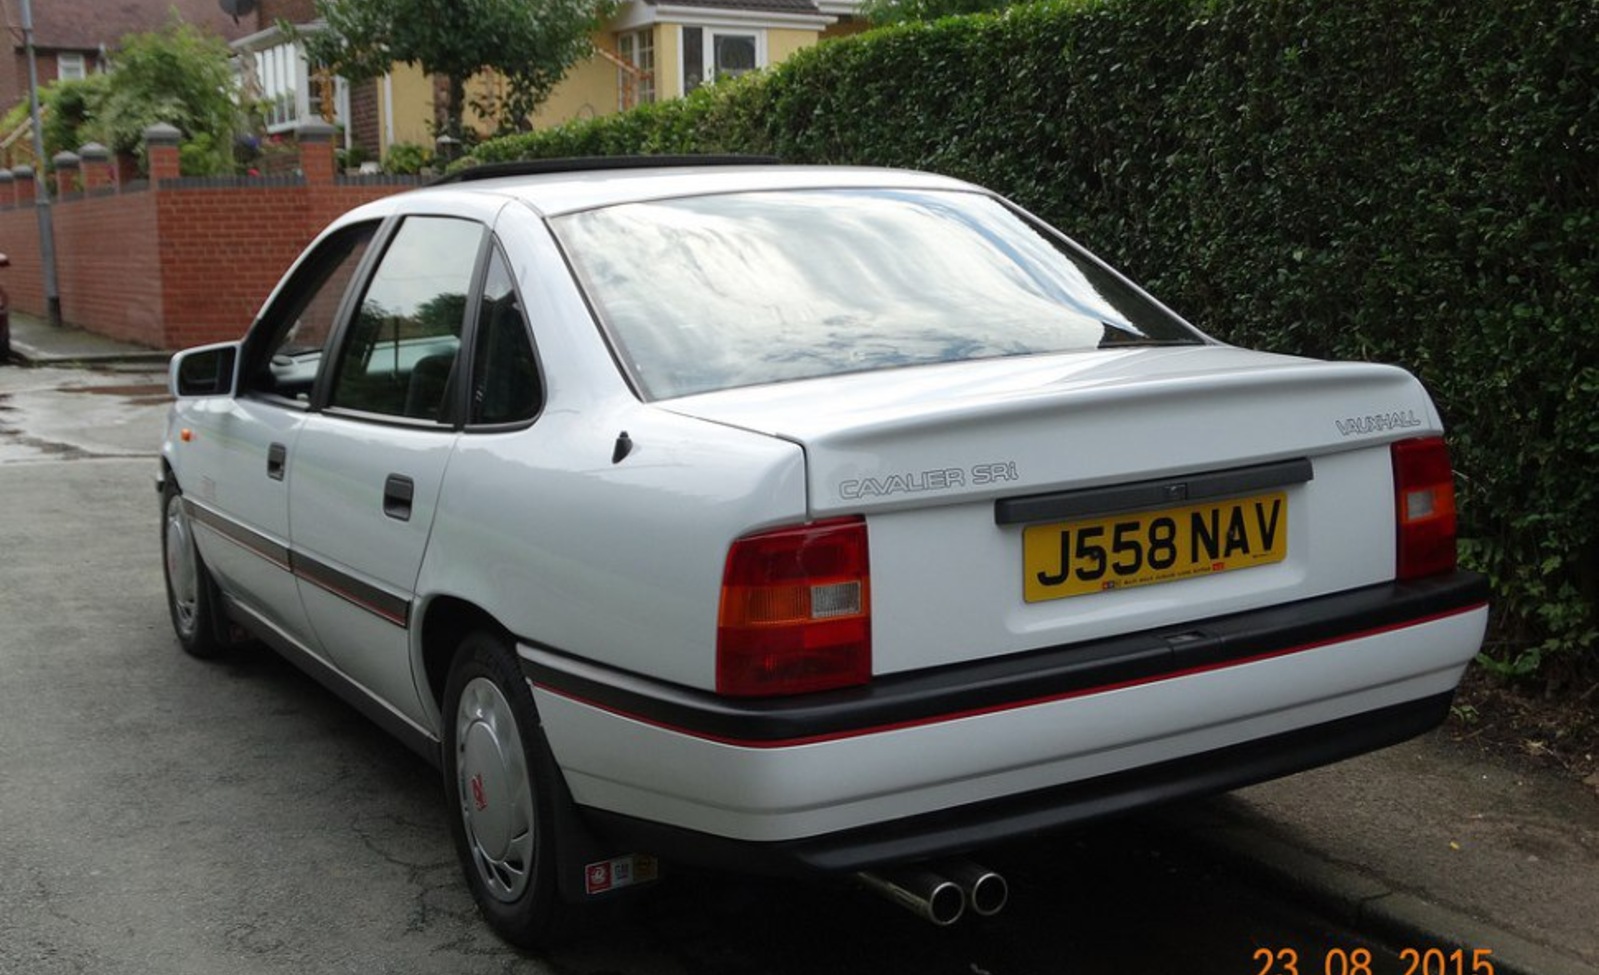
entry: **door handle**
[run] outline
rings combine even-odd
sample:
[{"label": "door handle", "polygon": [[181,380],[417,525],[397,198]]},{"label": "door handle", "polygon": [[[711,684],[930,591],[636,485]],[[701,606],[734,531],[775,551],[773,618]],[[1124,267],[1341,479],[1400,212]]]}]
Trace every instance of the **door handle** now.
[{"label": "door handle", "polygon": [[284,479],[287,453],[285,445],[280,443],[270,443],[267,455],[267,473],[269,478],[280,481]]},{"label": "door handle", "polygon": [[402,521],[408,521],[411,515],[415,488],[412,478],[396,474],[390,474],[384,484],[383,509],[386,516]]}]

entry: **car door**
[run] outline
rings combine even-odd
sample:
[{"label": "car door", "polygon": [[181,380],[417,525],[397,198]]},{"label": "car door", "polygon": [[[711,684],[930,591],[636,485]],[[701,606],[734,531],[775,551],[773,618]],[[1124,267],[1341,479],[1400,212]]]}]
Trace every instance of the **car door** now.
[{"label": "car door", "polygon": [[412,675],[410,652],[412,599],[444,472],[458,436],[463,400],[457,360],[488,232],[482,222],[450,216],[413,215],[402,219],[389,238],[338,341],[317,409],[306,418],[295,452],[295,476],[289,490],[290,525],[299,590],[313,630],[335,666],[387,708],[422,729],[428,721]]},{"label": "car door", "polygon": [[288,460],[307,416],[325,345],[333,332],[348,291],[379,224],[372,222],[349,226],[324,238],[296,264],[254,325],[242,348],[237,396],[199,399],[187,410],[180,481],[196,525],[196,544],[222,587],[252,619],[309,650],[313,641],[293,575],[289,523],[289,491],[294,472]]}]

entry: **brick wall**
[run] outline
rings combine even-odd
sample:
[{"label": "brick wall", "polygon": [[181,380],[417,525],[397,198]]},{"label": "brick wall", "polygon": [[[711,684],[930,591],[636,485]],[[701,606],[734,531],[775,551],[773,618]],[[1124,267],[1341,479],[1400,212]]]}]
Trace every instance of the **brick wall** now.
[{"label": "brick wall", "polygon": [[[325,224],[352,207],[409,188],[392,180],[338,180],[333,176],[331,139],[302,144],[306,177],[269,180],[176,179],[160,175],[176,172],[176,146],[151,146],[151,170],[158,175],[150,182],[67,194],[52,206],[62,318],[67,322],[101,334],[155,348],[174,349],[240,337],[280,276]],[[14,173],[10,183],[0,179],[0,250],[12,258],[12,266],[0,273],[15,309],[41,316],[46,312],[38,243],[38,212],[32,204],[32,180]]]},{"label": "brick wall", "polygon": [[382,146],[380,107],[377,81],[370,80],[351,85],[349,131],[354,144],[366,150],[370,159],[377,160],[381,154]]}]

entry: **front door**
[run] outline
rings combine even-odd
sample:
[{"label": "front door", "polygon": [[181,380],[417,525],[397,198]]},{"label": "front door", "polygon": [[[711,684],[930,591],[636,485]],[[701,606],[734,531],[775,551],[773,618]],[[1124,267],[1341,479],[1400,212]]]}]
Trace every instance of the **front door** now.
[{"label": "front door", "polygon": [[305,422],[322,356],[349,287],[376,231],[376,222],[351,226],[327,238],[301,260],[263,313],[243,348],[238,395],[198,400],[184,420],[190,429],[182,448],[186,453],[182,488],[196,532],[195,538],[207,565],[257,625],[266,625],[312,653],[316,650],[293,575],[289,523],[289,492],[295,473],[292,457]]}]

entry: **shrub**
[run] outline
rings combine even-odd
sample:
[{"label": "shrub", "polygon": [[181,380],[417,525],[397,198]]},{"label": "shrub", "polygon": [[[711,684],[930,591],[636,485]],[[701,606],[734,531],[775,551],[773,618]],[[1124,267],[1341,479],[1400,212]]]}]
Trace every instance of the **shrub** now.
[{"label": "shrub", "polygon": [[384,162],[384,168],[389,174],[415,175],[432,163],[432,155],[425,147],[411,143],[395,143],[390,146]]},{"label": "shrub", "polygon": [[1462,555],[1492,578],[1502,644],[1489,650],[1500,669],[1528,673],[1550,659],[1595,662],[1599,625],[1599,261],[1599,0],[1520,0],[1462,5],[1449,0],[1063,0],[999,13],[898,26],[807,49],[770,72],[707,88],[686,99],[479,146],[476,159],[653,152],[770,152],[791,161],[911,166],[973,179],[1007,194],[1129,271],[1207,331],[1231,342],[1299,354],[1398,362],[1425,380],[1448,423],[1461,480]]},{"label": "shrub", "polygon": [[102,97],[93,104],[96,134],[115,152],[137,153],[143,163],[143,132],[160,121],[176,126],[189,144],[182,156],[184,175],[210,175],[233,172],[233,133],[238,112],[233,96],[236,85],[226,43],[176,19],[161,31],[129,35],[122,38]]}]

